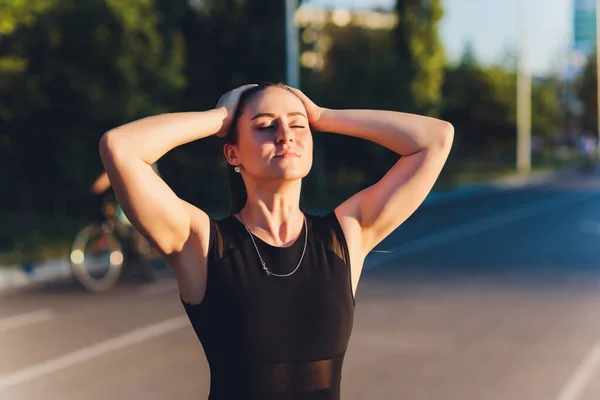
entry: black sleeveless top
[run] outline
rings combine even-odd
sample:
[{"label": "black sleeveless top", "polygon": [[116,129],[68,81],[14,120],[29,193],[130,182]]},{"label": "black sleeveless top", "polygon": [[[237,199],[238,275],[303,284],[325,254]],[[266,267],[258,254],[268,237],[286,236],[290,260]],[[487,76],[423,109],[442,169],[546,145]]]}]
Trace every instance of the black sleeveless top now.
[{"label": "black sleeveless top", "polygon": [[254,236],[258,250],[270,271],[279,274],[288,274],[295,269],[302,255],[307,230],[306,250],[302,261],[296,272],[286,278],[269,275],[263,269],[249,233],[241,222],[233,216],[209,222],[211,230],[205,298],[200,305],[191,305],[182,300],[185,310],[202,345],[210,368],[211,382],[209,400],[339,400],[342,365],[353,325],[354,299],[351,288],[350,265],[347,245],[335,212],[323,216],[306,215],[307,227],[291,247],[281,248],[272,246]]}]

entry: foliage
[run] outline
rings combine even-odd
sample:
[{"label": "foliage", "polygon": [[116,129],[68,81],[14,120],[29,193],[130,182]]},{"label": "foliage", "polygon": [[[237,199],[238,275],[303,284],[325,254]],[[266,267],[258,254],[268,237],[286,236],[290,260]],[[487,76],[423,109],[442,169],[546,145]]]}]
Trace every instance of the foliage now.
[{"label": "foliage", "polygon": [[[180,45],[167,46],[158,29],[158,17],[153,2],[132,0],[63,0],[37,14],[35,20],[25,19],[28,23],[18,24],[11,34],[3,37],[0,83],[0,163],[3,170],[12,172],[4,178],[14,190],[0,200],[2,206],[30,211],[34,209],[64,213],[76,205],[94,177],[101,171],[96,145],[101,134],[110,128],[136,118],[168,110],[186,83],[182,71],[184,56]],[[37,3],[32,2],[31,13],[22,12],[26,17],[35,13]]]},{"label": "foliage", "polygon": [[[484,154],[491,154],[499,158],[506,157],[507,153],[514,153],[516,133],[516,72],[501,65],[479,65],[471,47],[467,45],[461,61],[456,65],[447,67],[443,95],[444,101],[442,117],[452,122],[455,126],[457,133],[453,152],[462,158]],[[558,128],[563,117],[560,105],[560,81],[556,78],[551,77],[542,79],[534,79],[532,86],[532,134],[540,136],[550,142],[557,139]]]},{"label": "foliage", "polygon": [[576,83],[576,89],[579,100],[583,103],[583,112],[581,116],[582,124],[583,129],[593,132],[596,132],[598,128],[598,103],[597,92],[598,88],[597,71],[597,58],[595,54],[593,54],[589,57],[583,72]]},{"label": "foliage", "polygon": [[399,86],[397,94],[399,104],[403,104],[403,110],[435,116],[439,114],[441,102],[441,88],[443,81],[445,58],[445,52],[438,33],[438,28],[444,14],[442,0],[397,0],[395,8],[399,18],[399,22],[395,31],[394,44],[397,61],[396,68],[398,75],[396,82]]}]

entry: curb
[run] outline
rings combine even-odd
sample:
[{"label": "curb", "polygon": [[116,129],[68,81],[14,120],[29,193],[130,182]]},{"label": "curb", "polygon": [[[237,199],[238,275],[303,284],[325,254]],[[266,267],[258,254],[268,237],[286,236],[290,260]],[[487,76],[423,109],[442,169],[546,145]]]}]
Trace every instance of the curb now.
[{"label": "curb", "polygon": [[23,266],[15,265],[7,267],[0,267],[0,294],[6,291],[24,289],[39,284],[69,278],[72,274],[70,264],[67,259],[52,259],[40,263],[36,265],[29,265]]},{"label": "curb", "polygon": [[[554,179],[573,174],[573,171],[546,171],[542,172],[535,172],[527,176],[514,176],[501,178],[478,184],[459,186],[447,191],[431,191],[423,203],[428,205],[483,195],[495,192],[540,184]],[[0,266],[0,294],[10,291],[19,290],[44,283],[66,279],[73,276],[68,258],[48,260],[34,265],[16,265],[5,267]]]}]

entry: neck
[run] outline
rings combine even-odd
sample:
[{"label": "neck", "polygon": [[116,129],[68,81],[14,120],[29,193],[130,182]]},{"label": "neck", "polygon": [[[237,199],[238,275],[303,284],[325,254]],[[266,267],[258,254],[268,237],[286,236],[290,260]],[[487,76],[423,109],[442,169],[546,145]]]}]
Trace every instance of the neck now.
[{"label": "neck", "polygon": [[302,232],[304,220],[303,214],[299,207],[301,188],[301,180],[291,182],[260,184],[246,184],[248,198],[244,208],[240,211],[241,218],[250,231],[266,242],[276,246],[284,246],[292,244]]}]

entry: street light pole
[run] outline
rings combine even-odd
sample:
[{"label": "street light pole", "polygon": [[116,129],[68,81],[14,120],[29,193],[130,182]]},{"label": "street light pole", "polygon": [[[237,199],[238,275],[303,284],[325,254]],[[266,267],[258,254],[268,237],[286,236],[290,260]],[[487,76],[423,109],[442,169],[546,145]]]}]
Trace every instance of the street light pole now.
[{"label": "street light pole", "polygon": [[598,159],[600,156],[600,0],[596,0],[595,7],[596,29],[596,46],[597,68],[597,147],[596,145]]},{"label": "street light pole", "polygon": [[300,89],[299,51],[299,33],[294,19],[296,11],[298,7],[298,0],[285,0],[285,19],[286,41],[286,83],[290,86]]},{"label": "street light pole", "polygon": [[529,70],[527,55],[527,35],[526,0],[520,0],[518,3],[518,11],[517,20],[519,21],[518,34],[517,86],[517,143],[516,150],[517,166],[517,171],[527,173],[531,172],[531,74]]}]

